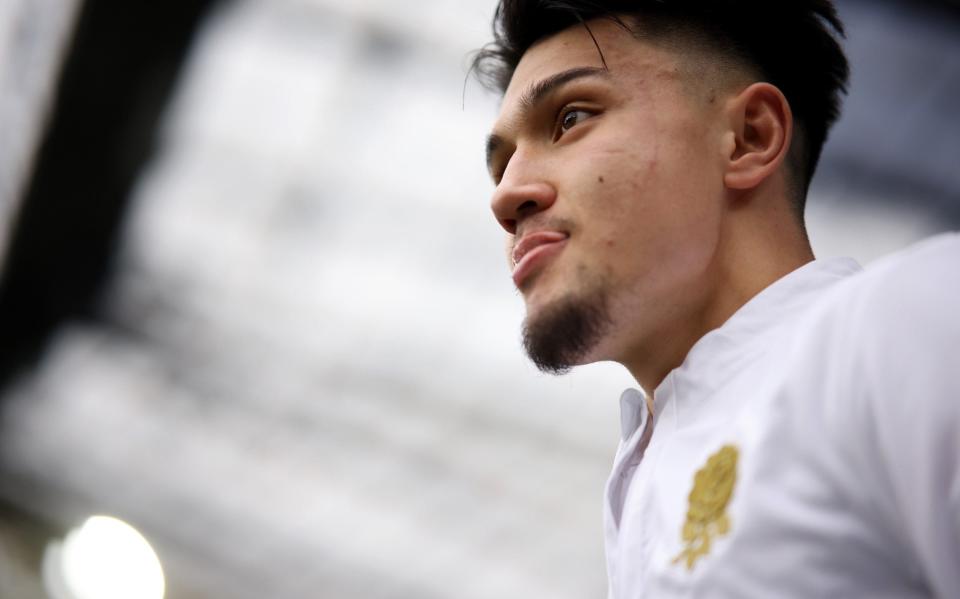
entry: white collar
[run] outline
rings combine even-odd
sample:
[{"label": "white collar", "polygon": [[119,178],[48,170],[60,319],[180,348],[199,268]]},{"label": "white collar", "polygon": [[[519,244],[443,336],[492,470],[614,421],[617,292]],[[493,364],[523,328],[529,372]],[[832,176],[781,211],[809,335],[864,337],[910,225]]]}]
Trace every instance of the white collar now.
[{"label": "white collar", "polygon": [[[833,258],[825,260],[815,260],[789,273],[767,287],[742,306],[720,327],[709,332],[694,344],[681,365],[668,374],[654,392],[654,421],[658,421],[669,403],[676,410],[677,398],[683,398],[683,411],[692,414],[698,412],[694,404],[702,402],[738,372],[744,363],[753,359],[758,351],[764,351],[770,334],[787,324],[826,289],[841,280],[863,269],[851,258]],[[646,421],[647,411],[644,402],[637,401],[637,392],[628,389],[621,398],[621,423],[623,438],[627,438]]]}]

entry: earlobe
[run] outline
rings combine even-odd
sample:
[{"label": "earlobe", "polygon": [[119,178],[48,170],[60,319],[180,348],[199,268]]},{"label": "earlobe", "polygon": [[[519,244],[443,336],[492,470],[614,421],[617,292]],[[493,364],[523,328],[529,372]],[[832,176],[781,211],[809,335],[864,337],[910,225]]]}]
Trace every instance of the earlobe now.
[{"label": "earlobe", "polygon": [[784,95],[778,88],[768,83],[761,83],[751,85],[730,101],[728,110],[734,142],[733,152],[729,156],[723,183],[730,189],[745,190],[757,187],[776,172],[788,154],[793,130],[792,112]]}]

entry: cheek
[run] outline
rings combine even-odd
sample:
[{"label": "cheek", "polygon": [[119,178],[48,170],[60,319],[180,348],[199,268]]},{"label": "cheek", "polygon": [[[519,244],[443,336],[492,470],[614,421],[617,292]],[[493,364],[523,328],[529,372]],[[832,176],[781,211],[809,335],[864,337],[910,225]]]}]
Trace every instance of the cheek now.
[{"label": "cheek", "polygon": [[[674,140],[680,132],[650,125],[646,130],[633,129],[613,138],[605,138],[603,147],[584,149],[577,168],[566,173],[577,183],[579,197],[572,207],[591,239],[592,249],[621,264],[641,262],[645,265],[669,262],[679,248],[688,250],[690,245],[697,245],[696,237],[713,225],[714,215],[709,208],[710,198],[703,183],[708,177],[699,169],[703,158],[691,152],[690,144],[674,145],[659,143],[668,135]],[[637,143],[635,139],[650,139],[644,143]]]},{"label": "cheek", "polygon": [[661,163],[651,160],[633,172],[634,177],[616,184],[613,180],[613,174],[603,175],[604,183],[597,182],[598,192],[606,199],[603,215],[596,214],[597,234],[593,246],[600,253],[609,258],[609,263],[629,276],[663,276],[668,279],[697,271],[710,260],[719,230],[718,211],[709,197],[696,185],[692,185],[682,177],[660,171]]},{"label": "cheek", "polygon": [[657,169],[656,159],[636,152],[608,152],[599,158],[589,180],[591,184],[587,190],[586,208],[597,212],[590,216],[613,222],[615,226],[621,226],[629,224],[624,222],[641,217],[648,209],[648,199],[653,188],[652,175]]}]

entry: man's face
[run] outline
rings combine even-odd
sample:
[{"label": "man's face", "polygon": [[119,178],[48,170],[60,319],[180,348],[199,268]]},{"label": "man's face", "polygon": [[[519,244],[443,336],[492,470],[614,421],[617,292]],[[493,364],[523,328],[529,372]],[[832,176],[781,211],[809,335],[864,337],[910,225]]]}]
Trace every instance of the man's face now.
[{"label": "man's face", "polygon": [[491,172],[498,184],[491,204],[496,217],[508,232],[508,253],[515,283],[526,301],[525,345],[535,362],[546,370],[562,370],[573,365],[606,359],[626,362],[651,352],[662,339],[701,319],[716,285],[713,269],[724,211],[723,154],[720,100],[707,82],[695,80],[695,71],[677,52],[640,40],[609,20],[588,23],[609,67],[605,70],[596,46],[584,26],[573,27],[537,43],[523,56],[507,89],[489,146]]}]

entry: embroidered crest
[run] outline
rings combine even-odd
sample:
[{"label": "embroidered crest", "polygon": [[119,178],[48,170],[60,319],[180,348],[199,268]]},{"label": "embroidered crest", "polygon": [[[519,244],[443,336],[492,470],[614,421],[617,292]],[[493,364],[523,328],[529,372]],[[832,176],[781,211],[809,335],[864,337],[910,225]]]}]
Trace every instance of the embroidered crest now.
[{"label": "embroidered crest", "polygon": [[739,451],[734,445],[726,445],[708,458],[707,462],[695,475],[693,487],[689,495],[689,503],[686,521],[682,530],[682,538],[687,547],[673,560],[674,564],[685,562],[687,569],[692,570],[698,560],[708,554],[715,537],[726,535],[730,529],[730,520],[726,510],[736,482],[736,469]]}]

